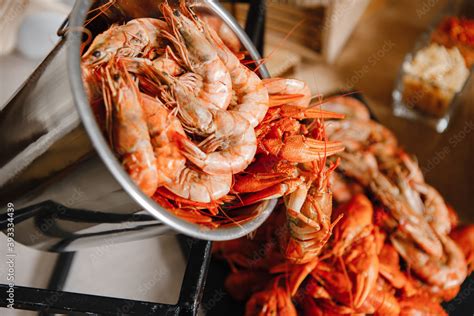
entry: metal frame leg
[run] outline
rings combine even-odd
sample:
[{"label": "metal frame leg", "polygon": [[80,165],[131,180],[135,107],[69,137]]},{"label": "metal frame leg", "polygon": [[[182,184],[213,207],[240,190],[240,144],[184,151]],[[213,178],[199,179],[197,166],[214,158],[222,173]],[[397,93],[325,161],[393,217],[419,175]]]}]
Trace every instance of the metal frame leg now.
[{"label": "metal frame leg", "polygon": [[245,30],[259,52],[261,56],[264,56],[264,39],[265,35],[266,13],[266,4],[264,0],[250,0],[250,5],[245,26]]},{"label": "metal frame leg", "polygon": [[[14,307],[18,309],[36,311],[46,315],[54,313],[66,314],[83,313],[105,315],[180,315],[197,315],[198,309],[203,292],[211,254],[211,242],[184,237],[184,242],[191,247],[188,254],[188,261],[182,285],[179,299],[177,304],[173,305],[108,297],[85,294],[67,292],[54,289],[43,289],[15,286],[15,302]],[[69,269],[73,260],[73,254],[59,256],[57,263],[58,268],[53,274],[50,281],[50,287],[62,288],[65,283]],[[0,307],[7,307],[7,293],[8,285],[0,283]]]},{"label": "metal frame leg", "polygon": [[[54,291],[59,291],[63,290],[65,284],[68,276],[75,256],[75,252],[63,252],[65,253],[60,253],[57,259],[51,276],[49,282],[47,289]],[[54,315],[46,311],[43,311],[38,313],[41,316],[52,316]]]}]

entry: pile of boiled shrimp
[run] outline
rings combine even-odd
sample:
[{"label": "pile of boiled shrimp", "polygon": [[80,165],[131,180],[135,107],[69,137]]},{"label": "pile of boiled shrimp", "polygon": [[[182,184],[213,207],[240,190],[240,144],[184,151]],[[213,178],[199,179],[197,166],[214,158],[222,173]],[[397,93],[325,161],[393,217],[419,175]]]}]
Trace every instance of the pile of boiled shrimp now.
[{"label": "pile of boiled shrimp", "polygon": [[[345,151],[337,154],[338,160],[331,159],[338,169],[329,168],[325,177],[318,177],[317,182],[329,181],[321,192],[321,186],[301,186],[294,192],[303,191],[306,198],[295,203],[298,194],[293,193],[282,198],[279,206],[253,236],[214,244],[214,256],[227,262],[231,271],[225,281],[225,288],[235,300],[246,302],[245,315],[362,315],[366,314],[385,315],[448,315],[440,304],[453,299],[458,294],[461,285],[474,268],[474,225],[459,225],[455,211],[444,200],[438,191],[426,183],[417,162],[399,146],[397,140],[389,130],[371,119],[366,107],[354,97],[335,97],[322,105],[323,110],[345,114],[346,120],[325,120],[324,129],[329,140],[344,143]],[[305,220],[292,214],[305,215]]]},{"label": "pile of boiled shrimp", "polygon": [[[241,50],[240,41],[222,21],[204,14],[198,14],[183,3],[175,8],[164,1],[159,7],[163,18],[138,18],[121,25],[113,25],[93,39],[81,60],[84,86],[97,121],[114,152],[133,181],[142,191],[175,215],[186,220],[211,228],[227,225],[238,225],[255,217],[261,208],[249,207],[259,202],[284,196],[299,191],[295,204],[305,196],[299,187],[303,186],[327,193],[327,173],[335,166],[326,162],[326,157],[344,150],[341,142],[329,142],[325,136],[323,118],[341,118],[342,115],[323,110],[318,104],[310,105],[311,92],[305,83],[297,80],[276,78],[262,80],[250,66],[256,66],[245,59],[246,53]],[[306,220],[306,215],[292,213],[291,217]],[[311,125],[301,124],[303,119],[312,119]]]}]

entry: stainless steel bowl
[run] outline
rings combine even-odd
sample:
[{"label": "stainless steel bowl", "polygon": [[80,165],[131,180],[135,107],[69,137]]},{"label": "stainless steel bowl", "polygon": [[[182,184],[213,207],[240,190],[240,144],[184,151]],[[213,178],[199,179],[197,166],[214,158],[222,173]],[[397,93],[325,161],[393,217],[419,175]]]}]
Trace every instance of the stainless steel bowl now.
[{"label": "stainless steel bowl", "polygon": [[[182,220],[161,207],[143,193],[131,180],[113,154],[97,125],[86,96],[81,78],[80,59],[80,49],[84,35],[82,28],[90,10],[108,2],[104,0],[98,1],[78,0],[70,17],[67,36],[51,53],[0,113],[0,150],[4,153],[0,159],[0,200],[4,208],[8,202],[14,203],[16,224],[15,231],[17,241],[29,246],[52,251],[72,251],[87,246],[95,246],[111,240],[115,242],[133,240],[173,232],[179,232],[196,238],[210,240],[227,240],[244,236],[259,227],[270,214],[276,204],[276,200],[265,201],[252,207],[258,208],[259,215],[252,220],[237,226],[228,225],[215,229],[210,229]],[[86,26],[94,35],[104,31],[110,23],[124,22],[132,18],[159,16],[158,0],[116,0],[106,12]],[[213,1],[200,1],[195,4],[199,10],[205,10],[221,18],[237,35],[252,58],[258,61],[260,57],[249,39],[233,19],[219,4]],[[2,228],[6,228],[7,208],[1,210]],[[265,78],[269,75],[263,66],[260,72]]]}]

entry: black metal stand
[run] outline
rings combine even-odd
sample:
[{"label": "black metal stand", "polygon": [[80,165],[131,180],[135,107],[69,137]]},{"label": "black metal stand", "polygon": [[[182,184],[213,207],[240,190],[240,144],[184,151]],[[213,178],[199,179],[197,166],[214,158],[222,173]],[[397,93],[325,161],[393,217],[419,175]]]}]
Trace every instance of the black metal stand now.
[{"label": "black metal stand", "polygon": [[[56,261],[55,266],[48,285],[48,290],[55,291],[62,291],[66,282],[70,270],[75,256],[75,252],[65,252],[59,254],[58,258]],[[53,314],[48,312],[39,312],[39,316],[53,316]]]},{"label": "black metal stand", "polygon": [[48,285],[48,290],[62,290],[66,282],[73,260],[75,256],[75,252],[66,252],[64,253],[60,253],[55,265],[53,272]]},{"label": "black metal stand", "polygon": [[245,31],[256,48],[261,56],[264,56],[264,42],[265,36],[266,14],[266,4],[265,0],[223,0],[220,2],[241,3],[249,3],[249,8],[248,13],[246,18]]},{"label": "black metal stand", "polygon": [[264,56],[264,43],[266,15],[266,4],[264,0],[250,0],[250,6],[247,17],[246,21],[245,30],[259,52],[261,56]]},{"label": "black metal stand", "polygon": [[[50,287],[56,287],[56,289],[43,289],[15,286],[15,308],[40,312],[40,315],[47,315],[57,313],[67,314],[78,313],[105,315],[182,315],[196,315],[203,291],[210,259],[211,242],[182,237],[183,248],[186,249],[187,245],[192,245],[187,254],[188,262],[181,288],[180,296],[177,304],[172,305],[91,295],[67,292],[59,290],[64,285],[74,254],[61,255],[58,259],[55,270],[50,282]],[[0,284],[0,306],[6,307],[8,285]]]}]

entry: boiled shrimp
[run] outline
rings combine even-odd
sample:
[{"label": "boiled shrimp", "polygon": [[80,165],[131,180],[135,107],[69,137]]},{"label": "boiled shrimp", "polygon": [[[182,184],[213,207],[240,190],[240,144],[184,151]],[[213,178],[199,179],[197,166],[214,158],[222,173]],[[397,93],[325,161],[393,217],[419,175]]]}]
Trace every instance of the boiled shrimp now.
[{"label": "boiled shrimp", "polygon": [[188,166],[183,168],[179,174],[177,174],[176,180],[169,184],[164,185],[166,188],[175,194],[183,198],[193,201],[207,203],[220,199],[229,193],[232,183],[232,173],[225,173],[217,175],[210,175],[199,170],[196,170]]},{"label": "boiled shrimp", "polygon": [[91,105],[93,105],[98,102],[102,100],[102,95],[101,80],[97,70],[87,67],[81,65],[82,71],[82,77],[85,90],[87,96]]},{"label": "boiled shrimp", "polygon": [[424,197],[424,216],[431,226],[438,234],[445,235],[449,234],[451,227],[450,213],[447,206],[445,201],[438,191],[431,186],[425,183],[414,183],[413,185],[418,192]]},{"label": "boiled shrimp", "polygon": [[181,58],[188,67],[190,71],[200,76],[202,80],[202,87],[199,91],[198,97],[218,108],[226,110],[232,98],[232,84],[229,72],[224,64],[217,54],[215,48],[197,28],[195,24],[178,11],[173,12],[166,2],[160,6],[167,23],[172,26],[172,34],[165,32],[167,39],[174,44]]},{"label": "boiled shrimp", "polygon": [[241,49],[241,43],[238,37],[224,21],[216,16],[211,15],[203,13],[198,13],[199,18],[205,23],[215,30],[218,35],[230,50],[235,53],[239,53]]},{"label": "boiled shrimp", "polygon": [[113,25],[106,31],[96,36],[94,40],[82,58],[82,64],[86,66],[94,66],[106,63],[114,56],[123,57],[136,57],[140,55],[147,57],[154,56],[157,50],[161,49],[164,43],[163,38],[161,35],[162,30],[168,29],[165,21],[151,18],[138,18],[130,21],[123,25]]},{"label": "boiled shrimp", "polygon": [[165,184],[169,184],[174,181],[181,171],[185,167],[186,159],[180,152],[176,138],[181,137],[186,137],[183,129],[178,119],[159,101],[147,95],[142,94],[142,106],[148,128],[155,157],[158,173],[158,185],[161,186]]},{"label": "boiled shrimp", "polygon": [[180,1],[180,5],[181,13],[183,13],[201,30],[208,40],[214,47],[218,55],[229,71],[236,100],[231,104],[230,108],[239,112],[249,121],[252,127],[257,126],[263,119],[269,107],[269,97],[268,92],[258,75],[241,63],[239,59],[225,44],[213,28],[201,21],[197,15],[189,8],[184,1]]},{"label": "boiled shrimp", "polygon": [[474,269],[474,225],[467,225],[463,226],[458,226],[451,232],[450,236],[462,250],[464,254],[468,267],[469,275]]},{"label": "boiled shrimp", "polygon": [[257,150],[257,142],[254,130],[240,112],[232,111],[226,111],[214,108],[210,108],[206,105],[197,97],[186,92],[186,90],[179,81],[173,80],[171,84],[178,107],[178,111],[181,121],[186,129],[191,132],[203,136],[207,136],[205,140],[198,146],[192,142],[182,139],[181,146],[184,155],[196,165],[209,174],[217,174],[230,172],[234,174],[244,170],[251,162]]},{"label": "boiled shrimp", "polygon": [[373,154],[369,153],[360,154],[358,153],[351,154],[347,153],[341,153],[341,167],[347,175],[355,178],[364,186],[369,187],[374,194],[390,211],[391,216],[397,221],[396,225],[403,225],[404,230],[427,252],[438,258],[442,256],[442,248],[441,244],[433,230],[424,218],[422,214],[411,208],[401,194],[399,188],[395,185],[383,174],[378,169],[378,165],[376,159]]},{"label": "boiled shrimp", "polygon": [[251,163],[255,155],[257,147],[255,133],[252,128],[247,128],[242,135],[238,135],[221,138],[214,136],[207,138],[199,147],[190,141],[181,141],[183,154],[192,162],[206,173],[217,175],[223,173],[230,172],[234,174],[241,172]]},{"label": "boiled shrimp", "polygon": [[350,120],[355,119],[365,121],[369,121],[370,117],[370,114],[366,107],[363,103],[352,97],[348,96],[337,96],[329,98],[321,103],[321,108],[325,110],[343,114]]},{"label": "boiled shrimp", "polygon": [[144,114],[142,108],[140,95],[138,89],[123,65],[119,60],[114,60],[105,67],[105,75],[103,81],[103,92],[106,105],[110,110],[109,115],[113,116],[113,125],[109,126],[112,137],[111,142],[125,169],[132,179],[141,189],[146,194],[150,196],[154,193],[158,185],[158,173],[154,154]]},{"label": "boiled shrimp", "polygon": [[289,105],[301,107],[308,107],[310,103],[312,98],[311,91],[306,83],[302,81],[296,79],[276,78],[271,78],[262,80],[263,84],[267,89],[269,94],[270,102],[270,106]]},{"label": "boiled shrimp", "polygon": [[430,296],[425,294],[421,294],[410,297],[403,298],[399,303],[400,307],[400,316],[426,315],[448,316],[448,315],[441,305]]},{"label": "boiled shrimp", "polygon": [[336,141],[341,141],[350,152],[359,151],[366,151],[374,153],[376,155],[386,155],[395,154],[397,147],[397,141],[392,132],[382,125],[373,121],[357,120],[348,120],[344,121],[330,121],[326,122],[326,130],[329,140]]},{"label": "boiled shrimp", "polygon": [[162,56],[152,61],[153,67],[154,67],[160,71],[165,72],[166,72],[172,76],[178,76],[184,73],[184,71],[182,67],[176,61],[172,59],[167,57]]},{"label": "boiled shrimp", "polygon": [[231,104],[229,108],[237,111],[243,115],[250,123],[252,127],[257,126],[263,119],[269,107],[269,98],[268,91],[258,75],[242,64],[235,54],[225,45],[213,29],[203,24],[206,35],[210,42],[214,44],[218,55],[226,66],[230,74],[233,89],[234,89],[236,100],[235,104]]},{"label": "boiled shrimp", "polygon": [[448,289],[460,285],[465,279],[467,275],[467,267],[463,252],[456,244],[456,243],[447,236],[438,235],[443,247],[443,258],[438,258],[431,256],[418,247],[409,239],[399,234],[390,236],[392,243],[398,252],[405,260],[413,271],[426,282],[431,285],[437,286],[443,289]]},{"label": "boiled shrimp", "polygon": [[125,57],[121,58],[122,62],[126,67],[129,72],[139,76],[144,76],[148,75],[150,70],[154,69],[159,72],[165,73],[170,76],[175,77],[182,75],[184,71],[182,67],[173,59],[162,56],[152,61],[146,58],[134,57]]}]

